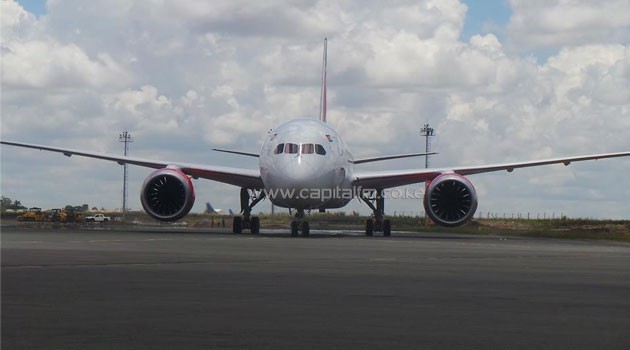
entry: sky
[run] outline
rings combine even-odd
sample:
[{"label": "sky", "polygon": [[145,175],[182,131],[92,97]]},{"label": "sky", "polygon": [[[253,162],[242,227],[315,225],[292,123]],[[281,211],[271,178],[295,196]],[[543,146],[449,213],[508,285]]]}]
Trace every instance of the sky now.
[{"label": "sky", "polygon": [[[268,130],[292,118],[318,116],[323,38],[328,37],[328,121],[349,145],[355,158],[424,151],[420,130],[426,122],[437,130],[432,142],[431,167],[474,165],[630,150],[630,3],[626,0],[520,0],[464,1],[455,0],[339,1],[275,0],[262,2],[185,0],[174,2],[103,0],[86,1],[72,0],[24,1],[1,0],[1,139],[123,154],[118,134],[127,129],[133,138],[129,154],[139,157],[257,169],[256,159],[210,151],[215,147],[257,152]],[[613,159],[470,176],[479,196],[478,214],[584,217],[630,219],[630,159]],[[111,209],[121,208],[123,168],[115,163],[1,146],[0,193],[28,205],[50,208],[84,204]],[[197,199],[192,212],[202,212],[208,200],[215,208],[238,209],[238,188],[206,180],[194,180]],[[139,193],[143,180],[152,170],[129,166],[129,208],[140,209]],[[423,214],[420,199],[397,199],[386,202],[387,214]],[[366,170],[423,168],[424,158],[395,160],[361,165]],[[370,213],[365,205],[356,200],[342,210]],[[268,200],[258,205],[253,211],[270,211]]]}]

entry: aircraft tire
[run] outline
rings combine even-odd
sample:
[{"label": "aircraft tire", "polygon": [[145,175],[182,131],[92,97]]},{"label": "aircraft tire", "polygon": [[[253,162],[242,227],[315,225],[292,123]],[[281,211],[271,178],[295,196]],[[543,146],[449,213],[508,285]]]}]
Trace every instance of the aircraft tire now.
[{"label": "aircraft tire", "polygon": [[291,224],[291,236],[293,237],[297,237],[298,235],[298,222],[296,221],[292,221]]},{"label": "aircraft tire", "polygon": [[242,217],[238,216],[235,216],[233,219],[233,233],[242,233]]},{"label": "aircraft tire", "polygon": [[383,236],[386,237],[390,237],[391,235],[391,221],[387,219],[383,221]]},{"label": "aircraft tire", "polygon": [[372,219],[367,219],[366,222],[366,228],[365,233],[367,237],[369,237],[373,236],[374,230],[374,223]]},{"label": "aircraft tire", "polygon": [[259,234],[260,232],[260,221],[259,217],[252,217],[251,220],[251,233],[254,234]]},{"label": "aircraft tire", "polygon": [[310,227],[308,222],[304,221],[302,224],[302,234],[304,237],[308,237],[310,234]]}]

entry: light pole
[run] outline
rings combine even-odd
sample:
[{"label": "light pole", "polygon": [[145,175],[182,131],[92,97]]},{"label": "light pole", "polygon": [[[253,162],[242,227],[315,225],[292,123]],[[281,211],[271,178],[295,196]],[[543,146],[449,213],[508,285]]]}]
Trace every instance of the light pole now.
[{"label": "light pole", "polygon": [[428,168],[429,162],[429,157],[430,141],[430,137],[434,137],[434,129],[430,127],[428,123],[424,125],[424,126],[421,130],[421,135],[426,138],[425,139],[425,168]]},{"label": "light pole", "polygon": [[[127,163],[123,164],[124,172],[123,178],[122,213],[122,220],[125,221],[126,214],[127,208],[127,190],[128,172]],[[119,135],[119,142],[124,142],[124,156],[126,157],[128,154],[129,143],[133,142],[132,138],[130,133],[125,130]]]}]

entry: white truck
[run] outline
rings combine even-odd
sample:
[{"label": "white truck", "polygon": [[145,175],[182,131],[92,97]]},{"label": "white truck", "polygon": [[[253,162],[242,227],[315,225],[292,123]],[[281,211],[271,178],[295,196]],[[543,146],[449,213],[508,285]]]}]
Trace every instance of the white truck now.
[{"label": "white truck", "polygon": [[108,216],[103,215],[105,214],[96,214],[94,215],[93,215],[85,217],[85,221],[88,222],[107,222],[111,221],[111,218]]}]

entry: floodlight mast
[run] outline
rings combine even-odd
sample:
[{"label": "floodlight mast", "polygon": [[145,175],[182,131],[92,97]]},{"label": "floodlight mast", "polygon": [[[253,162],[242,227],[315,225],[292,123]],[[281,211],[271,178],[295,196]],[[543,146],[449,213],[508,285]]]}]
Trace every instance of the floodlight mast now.
[{"label": "floodlight mast", "polygon": [[[128,177],[128,166],[126,163],[122,165],[124,169],[123,174],[123,178],[122,211],[122,220],[125,221],[126,214],[127,210],[127,197],[128,193],[127,189]],[[128,156],[129,143],[133,142],[131,135],[128,131],[124,130],[119,136],[119,142],[124,142],[124,157]]]},{"label": "floodlight mast", "polygon": [[426,138],[425,139],[425,168],[428,168],[429,164],[430,139],[430,137],[434,137],[434,128],[431,128],[429,124],[427,123],[428,124],[424,124],[424,126],[421,130],[421,135]]}]

